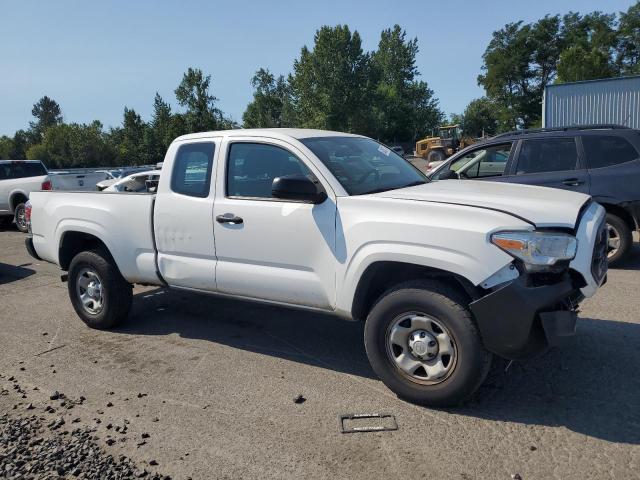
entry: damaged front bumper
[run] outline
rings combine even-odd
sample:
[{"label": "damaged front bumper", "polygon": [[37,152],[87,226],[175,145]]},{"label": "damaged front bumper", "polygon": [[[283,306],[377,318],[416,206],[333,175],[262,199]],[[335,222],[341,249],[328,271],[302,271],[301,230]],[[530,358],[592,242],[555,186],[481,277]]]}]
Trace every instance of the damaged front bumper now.
[{"label": "damaged front bumper", "polygon": [[583,298],[580,290],[584,283],[567,272],[561,275],[557,282],[533,287],[530,277],[522,276],[470,304],[470,308],[476,319],[485,346],[488,350],[508,359],[523,359],[536,355],[551,346],[560,344],[567,337],[574,335],[576,323],[576,307]]},{"label": "damaged front bumper", "polygon": [[608,240],[605,222],[606,211],[594,201],[586,205],[575,232],[578,243],[577,254],[564,271],[553,274],[519,272],[520,276],[497,287],[489,293],[470,304],[470,308],[476,319],[485,346],[488,350],[508,359],[522,359],[536,355],[549,347],[561,344],[564,339],[574,335],[577,316],[577,306],[583,298],[592,296],[606,281],[607,269],[607,250]]}]

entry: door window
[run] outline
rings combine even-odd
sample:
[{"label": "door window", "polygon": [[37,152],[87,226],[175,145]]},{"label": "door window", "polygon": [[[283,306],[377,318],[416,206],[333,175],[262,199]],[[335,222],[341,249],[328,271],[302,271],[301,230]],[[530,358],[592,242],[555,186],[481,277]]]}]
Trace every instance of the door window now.
[{"label": "door window", "polygon": [[483,178],[503,175],[507,164],[512,144],[507,144],[495,145],[484,148],[476,149],[452,161],[448,168],[444,167],[438,174],[434,176],[434,179],[452,178],[450,171],[455,172],[455,176],[461,178]]},{"label": "door window", "polygon": [[524,140],[519,155],[516,175],[536,173],[573,170],[577,168],[578,156],[575,140],[572,136],[565,138],[556,138]]},{"label": "door window", "polygon": [[311,175],[309,169],[293,154],[281,147],[266,144],[238,142],[230,145],[228,157],[227,172],[227,196],[234,197],[267,198],[272,198],[272,185],[275,178],[288,175]]},{"label": "door window", "polygon": [[211,174],[215,145],[212,143],[189,143],[179,147],[176,156],[173,168],[171,182],[171,190],[177,193],[189,196],[205,198],[209,194]]},{"label": "door window", "polygon": [[632,145],[623,137],[608,135],[586,135],[581,137],[584,150],[588,163],[590,169],[606,167],[628,162],[639,158],[638,153]]}]

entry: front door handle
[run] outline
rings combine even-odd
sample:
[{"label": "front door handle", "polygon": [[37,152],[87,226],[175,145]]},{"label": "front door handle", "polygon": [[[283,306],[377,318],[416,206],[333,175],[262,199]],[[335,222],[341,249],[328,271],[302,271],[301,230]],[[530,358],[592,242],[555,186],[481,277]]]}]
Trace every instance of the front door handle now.
[{"label": "front door handle", "polygon": [[241,224],[243,223],[243,219],[240,217],[238,217],[231,213],[227,213],[225,214],[216,216],[216,221],[220,223]]},{"label": "front door handle", "polygon": [[569,186],[578,186],[583,184],[585,182],[576,178],[570,178],[562,181],[563,184]]}]

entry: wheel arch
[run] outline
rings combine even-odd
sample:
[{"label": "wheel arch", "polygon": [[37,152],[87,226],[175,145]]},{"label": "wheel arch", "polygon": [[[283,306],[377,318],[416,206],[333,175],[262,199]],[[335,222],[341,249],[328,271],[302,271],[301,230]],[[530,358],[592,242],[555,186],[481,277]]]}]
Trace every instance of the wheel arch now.
[{"label": "wheel arch", "polygon": [[73,258],[79,253],[83,251],[94,250],[100,248],[104,249],[113,260],[112,254],[108,246],[97,236],[93,234],[81,231],[70,230],[62,233],[60,239],[58,250],[58,262],[61,269],[67,271]]},{"label": "wheel arch", "polygon": [[12,213],[15,211],[16,206],[27,201],[28,200],[28,196],[26,192],[20,190],[16,190],[11,193],[9,199],[9,206]]},{"label": "wheel arch", "polygon": [[636,221],[630,212],[622,206],[604,202],[606,203],[600,203],[605,209],[607,213],[614,215],[622,219],[632,232],[633,231],[638,230],[638,226],[636,223]]},{"label": "wheel arch", "polygon": [[442,269],[418,264],[399,261],[377,261],[370,264],[360,277],[354,294],[351,306],[351,317],[357,321],[365,320],[372,306],[383,293],[396,285],[414,280],[434,279],[459,290],[465,296],[466,300],[470,302],[480,297],[478,289],[473,283],[461,275]]}]

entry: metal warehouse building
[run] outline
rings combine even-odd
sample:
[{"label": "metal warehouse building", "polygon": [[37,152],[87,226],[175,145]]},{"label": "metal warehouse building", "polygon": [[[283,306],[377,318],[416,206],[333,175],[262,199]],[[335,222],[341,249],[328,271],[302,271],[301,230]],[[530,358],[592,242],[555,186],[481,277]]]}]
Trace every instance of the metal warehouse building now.
[{"label": "metal warehouse building", "polygon": [[640,75],[634,76],[549,85],[545,86],[543,101],[542,126],[547,128],[587,124],[618,124],[640,129]]}]

